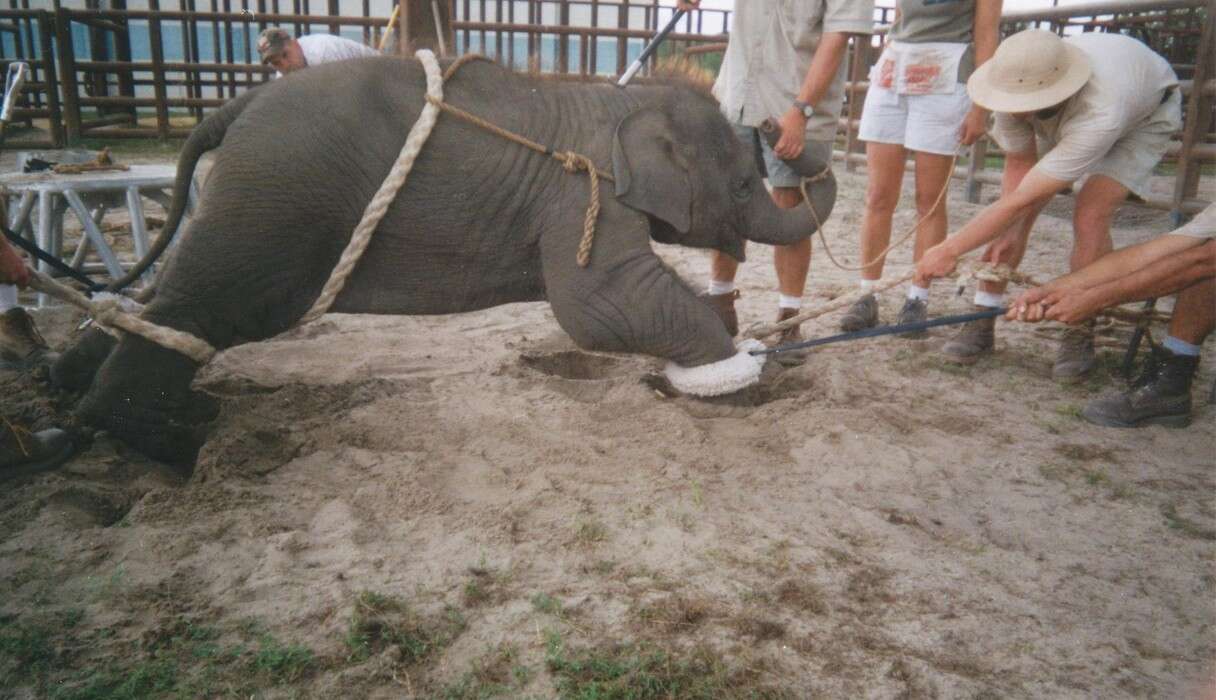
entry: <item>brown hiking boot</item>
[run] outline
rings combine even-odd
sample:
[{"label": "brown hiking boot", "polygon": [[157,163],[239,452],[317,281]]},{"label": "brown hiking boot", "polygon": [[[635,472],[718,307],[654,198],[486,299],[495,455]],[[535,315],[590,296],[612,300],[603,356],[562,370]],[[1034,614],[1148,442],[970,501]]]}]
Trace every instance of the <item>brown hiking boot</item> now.
[{"label": "brown hiking boot", "polygon": [[1171,427],[1186,427],[1191,421],[1192,402],[1190,388],[1200,360],[1197,356],[1176,355],[1165,348],[1153,347],[1148,361],[1141,375],[1133,384],[1129,391],[1107,395],[1091,401],[1082,411],[1082,416],[1091,423],[1110,427],[1129,428],[1155,424]]},{"label": "brown hiking boot", "polygon": [[723,294],[710,294],[706,293],[698,296],[706,301],[722,321],[731,337],[738,336],[738,323],[737,316],[734,306],[734,301],[741,295],[737,289]]},{"label": "brown hiking boot", "polygon": [[50,429],[34,433],[5,421],[0,423],[0,482],[18,478],[53,469],[59,466],[73,454],[75,448],[69,435],[64,430]]},{"label": "brown hiking boot", "polygon": [[1081,325],[1068,327],[1061,338],[1055,361],[1052,370],[1052,379],[1061,382],[1075,382],[1085,377],[1095,365],[1094,338],[1094,324],[1092,320]]},{"label": "brown hiking boot", "polygon": [[29,369],[48,358],[48,347],[38,330],[32,317],[22,307],[15,307],[0,314],[0,369]]},{"label": "brown hiking boot", "polygon": [[[772,357],[780,364],[788,367],[803,364],[808,356],[808,348],[792,350],[775,353]],[[800,331],[800,325],[795,325],[783,330],[777,338],[775,344],[783,345],[802,342],[804,339]],[[799,309],[778,308],[777,323],[793,317],[800,313]]]},{"label": "brown hiking boot", "polygon": [[[995,324],[995,317],[970,321],[964,324],[957,334],[944,345],[941,352],[945,359],[960,364],[973,364],[985,355],[993,351],[995,336],[994,332]],[[977,306],[977,310],[987,310],[989,307]]]},{"label": "brown hiking boot", "polygon": [[874,294],[867,294],[853,303],[841,318],[840,329],[845,332],[853,332],[878,326],[879,319],[878,304]]}]

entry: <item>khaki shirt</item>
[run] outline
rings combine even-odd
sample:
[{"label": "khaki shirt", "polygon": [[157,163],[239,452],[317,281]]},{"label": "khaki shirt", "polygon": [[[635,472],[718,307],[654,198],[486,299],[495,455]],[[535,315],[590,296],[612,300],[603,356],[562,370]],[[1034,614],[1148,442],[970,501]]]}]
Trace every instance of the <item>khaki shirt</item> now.
[{"label": "khaki shirt", "polygon": [[[1026,152],[1034,141],[1040,158],[1034,168],[1041,173],[1061,181],[1074,182],[1097,167],[1120,141],[1142,130],[1163,130],[1166,136],[1182,125],[1170,123],[1156,124],[1165,91],[1179,83],[1169,63],[1141,42],[1119,34],[1087,33],[1069,37],[1065,41],[1082,50],[1089,59],[1092,71],[1089,81],[1077,94],[1067,100],[1059,112],[1047,119],[1016,117],[1010,114],[997,113],[991,136],[1007,152]],[[1147,154],[1151,158],[1150,169],[1161,154]]]},{"label": "khaki shirt", "polygon": [[[874,26],[874,0],[738,0],[735,9],[728,47],[713,91],[729,121],[747,126],[757,126],[768,117],[779,118],[791,107],[810,67],[814,53],[824,32],[871,34]],[[813,107],[814,113],[807,125],[808,139],[830,142],[835,136],[843,98],[847,60],[841,60],[839,70],[821,99]]]}]

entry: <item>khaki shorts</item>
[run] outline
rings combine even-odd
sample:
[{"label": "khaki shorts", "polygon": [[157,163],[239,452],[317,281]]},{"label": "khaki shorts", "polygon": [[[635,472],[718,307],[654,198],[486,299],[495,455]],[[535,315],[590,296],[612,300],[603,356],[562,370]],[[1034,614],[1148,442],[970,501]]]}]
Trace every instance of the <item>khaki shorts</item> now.
[{"label": "khaki shorts", "polygon": [[1104,175],[1118,182],[1140,197],[1145,198],[1150,195],[1150,179],[1154,169],[1166,153],[1173,135],[1182,129],[1181,100],[1181,90],[1175,87],[1169,96],[1148,119],[1144,125],[1117,141],[1108,153],[1087,175]]}]

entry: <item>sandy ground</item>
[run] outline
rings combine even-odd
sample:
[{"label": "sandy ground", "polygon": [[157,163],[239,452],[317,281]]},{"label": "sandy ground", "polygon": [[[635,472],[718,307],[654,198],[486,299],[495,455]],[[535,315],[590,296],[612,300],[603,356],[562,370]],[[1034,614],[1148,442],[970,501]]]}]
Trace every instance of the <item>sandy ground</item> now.
[{"label": "sandy ground", "polygon": [[[1188,429],[1119,431],[1092,426],[1077,416],[1085,401],[1121,385],[1118,349],[1104,349],[1100,371],[1087,383],[1063,388],[1049,378],[1057,331],[1001,324],[996,355],[971,368],[954,368],[935,355],[950,329],[922,341],[887,339],[824,347],[798,368],[768,367],[762,387],[731,400],[667,399],[641,380],[661,365],[651,358],[583,353],[560,331],[545,303],[439,317],[332,316],[275,340],[225,351],[200,377],[200,387],[223,398],[223,411],[192,475],[151,463],[101,434],[61,471],[7,486],[0,493],[0,697],[692,697],[1052,698],[1197,697],[1216,657],[1216,408],[1205,402],[1215,374],[1208,360],[1198,381],[1196,422]],[[42,428],[60,421],[73,402],[36,378],[0,372],[4,416]],[[1043,216],[1023,269],[1045,280],[1065,269],[1071,200],[1061,198]],[[775,307],[770,250],[754,245],[740,274],[742,322],[770,321]],[[841,199],[828,229],[836,248],[854,261],[864,179],[841,168]],[[854,275],[834,269],[817,249],[807,303],[816,304],[853,289]],[[1115,225],[1118,246],[1168,230],[1165,215],[1127,207]],[[702,280],[708,263],[705,252],[659,246],[659,253],[688,279]],[[55,309],[37,315],[53,345],[68,342],[76,315]],[[930,313],[964,312],[970,301],[939,285]],[[949,202],[954,226],[975,212],[955,190]],[[806,325],[808,337],[833,333],[838,313]],[[908,270],[910,252],[895,253],[888,275]],[[882,297],[883,318],[894,318],[901,294]],[[912,222],[909,191],[896,230]],[[1126,329],[1104,328],[1104,339],[1126,338]]]}]

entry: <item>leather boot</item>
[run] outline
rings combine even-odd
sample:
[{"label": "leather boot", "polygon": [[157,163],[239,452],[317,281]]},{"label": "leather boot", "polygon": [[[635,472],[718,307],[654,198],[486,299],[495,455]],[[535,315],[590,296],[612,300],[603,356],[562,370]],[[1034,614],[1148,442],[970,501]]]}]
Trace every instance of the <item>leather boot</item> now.
[{"label": "leather boot", "polygon": [[[973,364],[985,355],[993,352],[995,341],[995,318],[987,318],[968,322],[962,326],[958,333],[943,346],[942,353],[945,359],[961,364]],[[984,311],[989,307],[977,306],[977,311]]]},{"label": "leather boot", "polygon": [[699,296],[706,301],[722,321],[731,337],[738,336],[738,325],[737,314],[734,307],[735,300],[741,295],[737,289],[723,294],[703,294]]},{"label": "leather boot", "polygon": [[1192,407],[1190,387],[1200,359],[1196,356],[1176,355],[1166,348],[1153,347],[1148,363],[1129,391],[1105,396],[1091,401],[1082,411],[1082,416],[1092,423],[1110,427],[1128,428],[1156,424],[1172,427],[1184,427],[1190,424]]},{"label": "leather boot", "polygon": [[867,294],[851,305],[841,319],[840,328],[843,332],[853,332],[874,327],[879,323],[878,303],[874,294]]},{"label": "leather boot", "polygon": [[0,314],[0,369],[28,369],[51,359],[47,344],[39,332],[32,317],[22,307],[15,307]]},{"label": "leather boot", "polygon": [[[783,366],[796,366],[804,363],[809,353],[808,349],[785,351],[772,355],[773,359]],[[800,324],[784,329],[776,339],[776,345],[783,345],[800,342],[804,340],[800,330]],[[778,323],[798,315],[801,310],[797,309],[779,308],[777,318]]]},{"label": "leather boot", "polygon": [[1052,379],[1061,382],[1073,382],[1081,380],[1091,371],[1095,364],[1094,337],[1094,323],[1092,320],[1077,326],[1068,327],[1061,339],[1052,371]]},{"label": "leather boot", "polygon": [[0,422],[0,482],[18,478],[53,469],[59,466],[73,454],[75,448],[69,434],[59,429],[49,429],[34,433],[6,422]]}]

